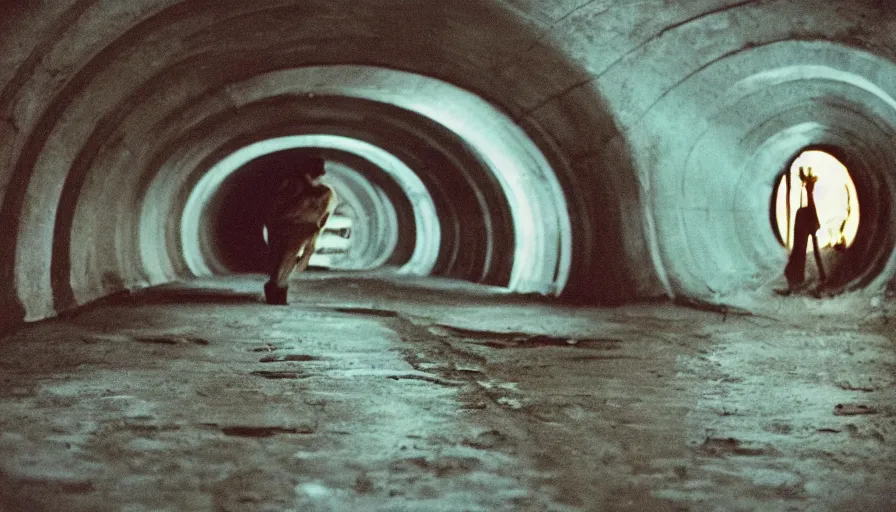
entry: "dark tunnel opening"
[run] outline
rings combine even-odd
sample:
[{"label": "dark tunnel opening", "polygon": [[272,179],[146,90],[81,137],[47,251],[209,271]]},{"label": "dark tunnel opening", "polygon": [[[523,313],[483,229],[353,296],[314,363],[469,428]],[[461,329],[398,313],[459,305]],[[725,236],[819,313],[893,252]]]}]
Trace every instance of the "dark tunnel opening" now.
[{"label": "dark tunnel opening", "polygon": [[[301,172],[307,155],[324,157],[328,169],[327,182],[335,182],[340,193],[330,218],[318,239],[315,254],[320,255],[310,269],[330,268],[329,260],[336,259],[336,269],[358,264],[357,259],[379,259],[389,266],[398,266],[408,261],[414,240],[412,207],[398,185],[372,164],[352,155],[323,148],[296,148],[278,151],[257,157],[238,168],[222,183],[203,212],[209,232],[202,237],[205,253],[211,255],[220,273],[268,273],[271,264],[268,246],[265,216],[280,185],[286,177]],[[383,218],[381,205],[370,204],[372,199],[388,202],[388,206],[394,209],[394,218]],[[350,170],[367,169],[364,175],[355,175],[354,183],[346,180],[345,162],[351,162]],[[389,245],[381,239],[390,234],[397,238],[399,233],[406,239],[404,244]],[[359,193],[350,187],[360,188],[359,181],[367,186]],[[371,192],[374,197],[362,197],[364,192]]]},{"label": "dark tunnel opening", "polygon": [[[318,240],[316,254],[327,256],[317,259],[310,269],[333,268],[328,260],[335,260],[335,269],[365,265],[360,261],[376,260],[389,267],[399,267],[410,261],[416,240],[413,206],[399,184],[371,162],[350,153],[326,148],[297,148],[283,150],[257,157],[237,169],[221,184],[203,213],[210,230],[202,239],[206,254],[213,255],[221,273],[267,273],[270,267],[264,212],[268,209],[280,183],[286,176],[301,171],[301,160],[311,153],[327,160],[328,174],[324,181],[334,183],[340,192],[331,218]],[[391,245],[383,238],[400,238]]]},{"label": "dark tunnel opening", "polygon": [[253,160],[238,170],[224,183],[209,206],[212,233],[208,240],[211,245],[210,252],[216,255],[220,263],[229,271],[235,273],[268,272],[268,248],[263,236],[264,212],[269,208],[279,183],[290,170],[287,165],[290,160],[282,154],[272,154]]}]

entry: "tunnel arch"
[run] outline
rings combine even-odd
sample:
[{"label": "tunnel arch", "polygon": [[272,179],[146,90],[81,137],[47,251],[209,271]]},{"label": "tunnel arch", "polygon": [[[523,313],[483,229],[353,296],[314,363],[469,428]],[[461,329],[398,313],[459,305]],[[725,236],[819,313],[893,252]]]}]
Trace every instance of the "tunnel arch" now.
[{"label": "tunnel arch", "polygon": [[[792,233],[796,212],[806,197],[800,174],[804,172],[817,177],[815,194],[819,219],[822,227],[818,234],[818,242],[821,247],[845,249],[851,246],[861,225],[861,206],[851,172],[840,160],[827,151],[818,147],[810,146],[803,149],[791,159],[789,167],[781,172],[770,202],[772,227],[781,245],[792,251],[793,241]],[[834,225],[838,231],[837,235],[833,234]],[[835,188],[839,197],[833,197]],[[807,247],[808,252],[815,251]]]},{"label": "tunnel arch", "polygon": [[[258,77],[308,67],[361,66],[384,68],[443,81],[478,96],[517,125],[548,162],[566,205],[558,220],[569,224],[568,252],[556,256],[570,272],[552,277],[562,298],[577,302],[604,303],[661,295],[717,301],[739,290],[760,290],[773,263],[764,256],[767,235],[737,238],[730,247],[738,256],[699,267],[681,246],[712,246],[681,226],[687,216],[677,207],[687,202],[675,194],[695,176],[674,169],[701,164],[711,139],[700,132],[706,124],[737,120],[713,109],[736,111],[763,94],[729,105],[733,82],[749,87],[748,75],[765,82],[767,92],[789,88],[763,72],[811,62],[820,68],[848,72],[892,96],[893,21],[874,1],[820,6],[807,0],[759,2],[619,3],[608,10],[603,3],[523,2],[496,0],[451,0],[423,9],[403,0],[377,2],[262,0],[254,3],[141,0],[125,4],[84,0],[65,0],[51,4],[17,4],[2,20],[9,29],[0,38],[0,128],[0,223],[0,274],[11,286],[0,295],[0,307],[12,322],[40,318],[110,293],[187,275],[176,240],[166,239],[171,257],[159,272],[145,267],[140,248],[140,203],[148,187],[192,173],[211,147],[222,147],[244,133],[191,133],[195,124],[226,110],[241,118],[240,84],[252,83],[249,93],[274,97]],[[884,142],[893,128],[886,101],[865,86],[865,93],[847,92],[841,75],[833,80],[810,72],[800,79],[813,90],[801,115],[798,100],[777,104],[785,115],[760,117],[713,138],[731,151],[723,160],[781,162],[801,144],[833,144],[860,161],[872,154],[889,159]],[[866,244],[873,263],[857,288],[873,292],[895,273],[892,255]],[[890,222],[893,180],[868,161],[870,190],[879,195],[878,226]],[[409,90],[406,95],[443,113],[464,119],[464,114]],[[445,252],[442,269],[476,268],[478,263]],[[299,116],[267,134],[274,137],[304,126]],[[383,84],[361,73],[346,77],[374,91]],[[826,101],[835,105],[830,119],[812,117]],[[731,208],[713,220],[730,225],[740,214]],[[164,165],[181,166],[180,174],[156,173]],[[764,138],[743,142],[763,131],[762,123],[774,128]],[[869,131],[857,131],[853,122],[865,119]],[[331,76],[329,96],[342,94]],[[721,197],[746,188],[719,188]],[[717,276],[731,268],[736,277],[718,280]],[[893,232],[882,232],[886,249]],[[496,279],[505,269],[485,272]],[[852,116],[845,131],[836,127]],[[799,11],[799,24],[788,18]]]},{"label": "tunnel arch", "polygon": [[[440,234],[435,205],[425,185],[410,168],[393,155],[368,143],[335,135],[301,135],[269,139],[246,146],[222,160],[204,174],[194,187],[183,208],[180,224],[181,238],[188,266],[194,275],[211,275],[215,266],[205,261],[214,255],[202,249],[202,225],[214,221],[209,219],[203,221],[202,214],[221,186],[232,174],[254,159],[296,148],[326,149],[344,151],[366,160],[398,185],[406,201],[410,203],[413,217],[413,252],[402,268],[409,272],[424,275],[429,274],[435,265],[439,254]],[[148,239],[143,243],[147,249],[157,244],[156,240]],[[381,257],[383,262],[392,256],[391,251]],[[365,265],[372,268],[382,263]]]},{"label": "tunnel arch", "polygon": [[[175,102],[189,99],[190,87],[185,88],[171,98],[157,101],[138,87],[129,98],[120,94],[129,83],[139,84],[141,80],[147,85],[156,80],[154,87],[170,85],[170,81],[197,80],[186,71],[175,71],[179,62],[183,64],[183,70],[192,69],[215,74],[226,66],[215,67],[209,63],[224,61],[245,73],[259,62],[268,62],[268,69],[287,67],[301,57],[304,50],[263,61],[243,50],[247,45],[236,44],[224,47],[217,45],[221,52],[195,52],[201,45],[202,38],[212,33],[206,31],[201,37],[189,39],[193,45],[186,54],[193,53],[193,60],[169,61],[172,51],[181,51],[186,48],[170,47],[172,41],[187,40],[182,37],[170,37],[180,31],[200,33],[213,25],[202,25],[209,22],[217,23],[215,11],[208,11],[199,16],[187,6],[175,3],[139,11],[128,10],[101,32],[94,34],[90,45],[69,45],[86,53],[69,56],[71,63],[82,59],[85,64],[65,67],[66,72],[78,73],[76,79],[67,82],[64,91],[56,95],[60,101],[48,111],[54,113],[43,117],[45,126],[69,123],[72,117],[64,118],[57,115],[67,111],[78,112],[78,127],[66,136],[65,147],[76,147],[78,138],[86,135],[82,127],[90,125],[90,119],[99,120],[95,113],[105,116],[99,124],[100,129],[93,132],[86,152],[77,157],[85,168],[98,165],[127,165],[122,161],[96,163],[95,159],[111,149],[131,149],[131,157],[145,158],[147,150],[140,147],[132,137],[135,132],[143,129],[132,121],[133,111],[142,110],[148,114],[149,98],[155,111],[164,112],[170,117],[183,119],[185,109],[169,109]],[[563,58],[549,58],[554,51],[549,44],[541,43],[538,48],[539,56],[535,66],[528,66],[524,72],[536,71],[535,75],[552,77],[548,82],[538,79],[526,83],[524,88],[518,88],[513,75],[485,73],[475,68],[482,63],[460,62],[451,57],[443,61],[433,60],[430,52],[422,60],[401,63],[396,67],[434,76],[444,77],[484,96],[507,110],[514,118],[527,111],[523,105],[541,103],[557,91],[562,92],[564,85],[580,76],[574,64],[565,62]],[[510,45],[506,40],[497,46],[486,36],[484,40],[471,37],[470,27],[478,26],[474,20],[489,19],[488,27],[479,27],[490,35],[497,24],[517,28],[500,32],[525,40],[530,37],[534,40],[539,36],[513,14],[506,11],[504,7],[486,2],[469,2],[473,9],[430,12],[426,15],[439,19],[443,17],[460,17],[469,23],[447,23],[444,27],[464,27],[461,38],[456,37],[449,32],[436,39],[443,49],[447,40],[449,46],[468,46],[473,43],[474,53],[492,58],[498,54],[508,56],[519,47],[516,39]],[[94,283],[87,287],[77,284],[75,293],[65,291],[69,286],[64,272],[55,271],[49,286],[61,291],[53,295],[53,309],[62,309],[120,288],[107,286],[96,279],[97,271],[92,270],[76,278],[84,282]],[[38,276],[37,280],[16,279],[20,289],[15,295],[38,297],[45,286],[40,268],[47,264],[39,240],[46,239],[35,232],[26,237],[35,242],[20,248],[19,254],[26,253],[38,256],[27,261],[19,258],[19,262],[29,266],[23,273]],[[130,257],[124,258],[104,256],[92,257],[98,266],[107,267],[111,282],[120,282],[127,286],[150,283],[147,274],[140,269],[140,261]],[[261,5],[243,9],[241,15],[229,18],[230,22],[248,24],[274,6],[285,20],[300,12],[306,16],[310,11],[305,9],[296,10],[295,6],[283,5]],[[66,21],[71,24],[60,30],[56,40],[47,40],[46,52],[67,38],[70,43],[74,33],[68,29],[86,21],[80,17],[91,9],[84,3],[81,9],[73,9]],[[69,204],[80,204],[79,184],[86,175],[85,170],[68,174],[67,180],[72,184],[63,186],[63,195],[69,194]],[[549,115],[555,107],[548,106],[535,115],[526,114],[527,118],[524,124],[527,130],[538,130],[543,115]],[[548,129],[542,132],[552,144],[575,138],[578,131],[560,133]],[[61,235],[54,237],[54,259],[59,249],[63,252],[73,245],[66,241],[66,227],[56,226]],[[364,47],[372,51],[363,56],[352,50],[355,59],[368,60],[369,56],[393,48],[379,44]],[[571,186],[575,189],[576,174],[561,169],[561,179],[564,190]],[[324,60],[338,59],[338,53],[348,51],[347,47],[332,47],[333,53],[315,55]],[[575,223],[591,223],[592,212],[570,216]],[[581,101],[594,102],[597,95],[564,102],[566,107],[573,106]],[[146,55],[154,55],[153,66],[134,65]],[[47,295],[33,303],[35,308],[47,311]],[[578,251],[576,257],[585,262],[596,256],[586,251]],[[8,215],[15,216],[18,206],[14,202],[6,202]],[[132,229],[117,229],[123,239],[135,237]],[[104,92],[103,97],[92,94],[103,80],[112,85],[100,87]],[[372,14],[374,23],[381,24],[386,20],[380,11]],[[64,268],[67,256],[59,255],[59,264],[50,264],[51,268]],[[131,250],[124,246],[102,251],[126,253]],[[419,34],[426,41],[433,41],[432,32],[428,30]],[[221,37],[228,30],[215,24],[216,37]],[[222,13],[232,9],[234,5],[215,5]],[[565,159],[550,155],[552,164],[565,163]],[[108,80],[114,76],[118,79],[128,75],[128,81],[114,83]],[[428,69],[422,63],[438,62],[438,69]],[[590,264],[581,266],[581,277],[588,275]],[[589,229],[581,240],[596,240]],[[32,148],[38,148],[46,142],[35,138]],[[600,108],[594,109],[592,105],[582,111],[600,113]],[[327,7],[339,11],[342,7],[328,2]],[[213,83],[216,78],[202,77],[199,81]],[[121,137],[120,130],[128,126],[128,135]],[[27,170],[20,166],[18,182]],[[600,293],[600,288],[593,285],[591,293]],[[589,283],[588,279],[576,279],[575,283]],[[375,63],[382,62],[380,58],[373,57],[370,61]],[[548,73],[540,72],[538,68],[551,69]],[[403,34],[401,41],[408,41],[407,34]],[[562,279],[562,271],[554,276]],[[521,92],[509,94],[514,88]],[[258,73],[250,70],[246,76]],[[451,55],[461,55],[465,52],[456,52]],[[70,158],[61,154],[54,157]],[[360,14],[353,11],[352,16],[356,17]],[[81,107],[90,104],[89,110]],[[109,73],[116,68],[118,73]],[[129,73],[120,73],[125,68]],[[22,158],[23,163],[31,158]],[[614,128],[605,126],[601,130]],[[607,269],[613,265],[602,265]],[[90,95],[82,94],[90,90]],[[52,191],[48,197],[56,195]],[[613,223],[598,221],[609,225]],[[99,15],[104,12],[97,9]]]},{"label": "tunnel arch", "polygon": [[[520,48],[542,36],[503,5],[482,1],[463,2],[469,8],[428,10],[425,16],[436,22],[419,30],[391,30],[392,18],[380,8],[360,13],[355,5],[327,2],[324,9],[269,1],[251,6],[223,3],[200,11],[179,1],[119,10],[85,1],[71,7],[63,19],[43,8],[26,8],[21,15],[27,21],[48,19],[58,23],[55,32],[44,36],[36,54],[54,55],[47,65],[62,64],[51,72],[65,80],[47,80],[39,59],[30,59],[17,69],[15,83],[3,90],[9,105],[20,105],[24,90],[35,101],[45,100],[48,109],[15,112],[16,148],[23,149],[11,174],[14,191],[4,202],[2,216],[26,228],[22,236],[7,234],[3,250],[14,250],[18,257],[2,258],[4,271],[17,286],[3,301],[14,311],[22,303],[27,319],[41,317],[117,290],[152,283],[130,241],[140,237],[130,206],[141,195],[133,192],[152,181],[140,163],[152,158],[162,140],[171,140],[160,130],[189,123],[185,116],[198,113],[194,104],[226,106],[231,101],[214,86],[269,71],[320,64],[337,64],[347,56],[365,65],[387,63],[394,68],[445,79],[482,96],[505,111],[529,131],[541,133],[539,143],[557,149],[583,132],[541,127],[558,107],[545,101],[579,79],[581,72],[546,42],[537,43],[537,58],[522,70],[492,73],[491,63],[505,61]],[[323,54],[291,37],[280,39],[276,47],[263,43],[281,36],[289,20],[299,15],[310,26],[322,14],[371,21],[363,32],[354,24],[337,25],[346,35]],[[68,213],[84,209],[91,201],[82,189],[100,176],[112,178],[123,192],[106,211],[122,217],[113,230],[91,224],[78,228],[67,226]],[[585,265],[571,265],[580,279],[572,280],[594,295],[602,288],[589,278],[590,261],[601,256],[585,249],[597,239],[589,228],[576,244],[574,257]],[[589,102],[584,118],[601,113],[599,94],[564,100],[562,109]],[[38,212],[57,212],[51,198],[63,196],[53,237],[47,237],[49,223],[34,218]],[[560,215],[584,226],[611,226],[613,222],[597,219],[589,207],[580,215]],[[229,37],[262,19],[270,19],[276,28],[246,37]],[[558,176],[564,191],[577,189],[578,172],[560,168]],[[307,41],[335,39],[332,30],[327,35],[290,26],[290,31]],[[397,48],[415,40],[422,43],[405,60],[396,60]],[[87,32],[79,30],[107,15],[111,17],[101,31]],[[70,251],[91,264],[69,272]],[[103,229],[113,243],[89,246],[98,229]],[[388,37],[371,40],[362,35],[372,25]],[[135,183],[119,170],[136,167],[143,177]],[[497,27],[513,37],[499,42],[491,37]],[[570,163],[565,157],[547,155],[553,165]],[[72,54],[52,53],[61,46],[78,50]],[[46,198],[45,202],[22,200],[26,195]],[[30,166],[37,154],[45,156],[44,163]],[[520,72],[534,77],[521,82],[515,78]],[[482,56],[474,60],[458,59],[461,54]],[[269,59],[257,59],[258,50],[269,53]],[[599,125],[598,131],[613,131],[612,125]],[[613,268],[611,257],[600,268]],[[528,107],[542,103],[537,114]],[[563,279],[562,272],[555,272],[554,279]],[[71,172],[60,174],[74,162]]]},{"label": "tunnel arch", "polygon": [[[311,110],[310,104],[315,102],[326,101],[333,104],[334,100],[329,100],[325,97],[316,95],[312,96],[304,96],[306,95],[295,96],[291,95],[283,98],[284,103],[279,103],[276,105],[270,105],[270,98],[258,103],[248,104],[259,108],[266,108],[283,109],[287,103],[293,104],[292,108],[299,110]],[[488,208],[492,215],[501,213],[504,209],[500,208],[490,209],[499,205],[496,201],[500,200],[500,195],[496,195],[495,191],[490,192],[488,187],[483,188],[482,185],[477,185],[478,189],[471,189],[477,196],[486,195],[477,199],[484,210]],[[471,153],[469,150],[464,150],[462,146],[458,146],[460,152],[453,159],[457,158],[461,161],[471,161],[481,162],[480,157],[483,151],[480,148]],[[537,228],[539,223],[547,223],[549,228],[556,220],[555,216],[542,215],[540,219],[534,219],[524,224],[528,229]],[[533,189],[533,186],[538,187],[543,179],[535,177],[528,177],[523,185],[523,191],[527,186],[530,191],[535,190],[539,194],[550,193],[550,189],[546,190],[540,189]],[[543,272],[544,274],[543,280],[553,279],[554,272],[552,266],[557,264],[548,262],[547,266],[545,267],[546,271],[540,269],[541,265],[529,265],[530,271]],[[505,165],[500,169],[506,172],[521,172],[514,169],[520,169],[525,172],[525,167],[520,168],[520,164],[515,164],[511,161],[505,158],[502,163]],[[310,130],[308,134],[324,129],[330,131],[336,130],[335,125],[329,125],[324,128],[317,126],[311,128],[298,126],[286,130],[298,130],[303,131]],[[466,170],[467,175],[464,179],[469,181],[475,179],[481,179],[477,176],[488,177],[488,172],[479,171],[471,174]],[[148,168],[152,169],[157,166],[175,169],[183,165],[181,164],[174,165],[165,164],[161,160],[150,165]],[[207,125],[222,126],[227,125],[226,117],[219,119],[214,119]],[[527,208],[521,211],[524,214],[532,215],[533,212],[537,213],[541,208]],[[501,133],[497,124],[493,123],[489,126],[493,129],[492,133],[496,135]],[[523,165],[527,165],[531,169],[531,165],[538,165],[538,160],[526,160]],[[537,242],[539,237],[526,236],[527,243]],[[495,257],[506,257],[506,251],[496,251]],[[541,252],[551,254],[557,254],[556,250],[546,250],[542,247]],[[521,260],[522,265],[518,265],[518,269],[525,269],[527,266],[525,260]],[[512,239],[512,235],[508,236],[503,236],[503,242],[506,243]],[[551,207],[551,203],[547,201],[540,201],[543,203],[542,207]],[[357,129],[353,129],[349,135],[354,133],[356,137],[359,133]],[[354,103],[355,107],[351,111],[358,111],[361,107]],[[463,198],[463,194],[459,197],[454,197],[453,202]],[[522,152],[524,158],[530,158],[526,152]],[[520,198],[520,193],[527,193],[516,191],[516,197]],[[214,156],[210,159],[222,158],[223,154],[220,156]],[[182,248],[175,248],[173,252],[179,252]],[[407,136],[400,136],[399,139],[407,139]],[[463,165],[467,167],[474,164],[468,163]],[[203,164],[198,167],[204,169],[206,164]],[[200,131],[206,129],[201,127],[197,129]],[[518,182],[521,178],[513,178]],[[452,163],[451,166],[458,165],[457,163]],[[484,165],[483,163],[475,164],[480,166]],[[293,105],[297,101],[300,105]],[[263,113],[259,117],[266,117]],[[466,222],[474,219],[468,218]],[[200,173],[204,173],[204,170],[200,170]],[[489,202],[483,202],[485,198]],[[486,217],[483,215],[477,215],[480,217]],[[240,114],[245,117],[246,113]],[[255,127],[251,131],[255,132]],[[447,175],[439,179],[444,179]],[[491,225],[496,225],[493,221]],[[517,227],[521,224],[517,222]],[[469,230],[469,225],[465,229]],[[243,109],[247,111],[248,107]],[[225,152],[231,150],[223,150]],[[530,199],[530,203],[534,200]],[[493,164],[491,167],[495,168]],[[499,242],[502,240],[495,240]]]},{"label": "tunnel arch", "polygon": [[[347,66],[326,66],[284,71],[258,76],[239,86],[231,86],[229,93],[250,102],[260,90],[266,95],[289,92],[316,96],[333,92],[335,83],[341,96],[361,97],[390,104],[419,114],[443,126],[462,139],[476,158],[481,160],[497,180],[509,205],[515,232],[514,264],[510,278],[510,289],[540,292],[563,289],[569,272],[570,230],[566,213],[565,197],[549,163],[527,136],[503,113],[476,96],[441,81],[426,77],[383,68]],[[305,89],[296,91],[294,83],[308,84]],[[539,277],[522,275],[533,271],[544,273]],[[407,95],[406,90],[416,91],[416,99]],[[257,82],[268,84],[260,87]],[[449,105],[446,109],[439,102]]]},{"label": "tunnel arch", "polygon": [[[357,137],[366,138],[365,131],[330,123],[308,126],[291,124],[269,127],[268,114],[271,110],[282,111],[285,106],[291,105],[302,111],[306,111],[304,104],[308,98],[298,98],[303,103],[297,106],[290,99],[286,103],[265,101],[255,105],[260,109],[249,119],[248,108],[244,108],[238,120],[243,124],[248,123],[244,129],[246,135],[228,142],[228,137],[221,137],[218,143],[224,145],[206,155],[193,155],[194,159],[186,164],[179,162],[179,152],[184,148],[190,149],[191,144],[187,144],[169,154],[163,155],[147,169],[163,167],[173,171],[182,183],[168,191],[177,193],[173,195],[169,193],[163,200],[168,204],[165,209],[176,208],[185,201],[193,184],[197,181],[219,160],[243,146],[268,138],[275,138],[290,133],[301,133],[312,134],[321,132],[342,133],[350,138]],[[420,160],[414,151],[410,151],[402,145],[393,144],[390,140],[405,140],[409,134],[401,131],[391,136],[385,136],[387,132],[382,132],[380,137],[373,139],[379,146],[393,150],[402,158],[419,164]],[[166,249],[171,256],[162,255],[163,260],[175,259],[174,264],[189,270],[180,259],[181,248],[177,232],[179,223],[169,223],[169,236],[164,237],[170,247]],[[446,201],[444,194],[440,192],[441,200],[436,204],[448,209],[441,216],[454,216],[453,207],[450,201]],[[445,160],[446,169],[452,167],[443,154],[429,151],[428,156],[429,160]],[[228,117],[210,120],[210,126],[229,126]],[[185,166],[196,170],[189,174],[181,174],[176,170]],[[455,174],[446,175],[457,183],[458,176]],[[436,184],[432,190],[439,191],[440,187]],[[179,218],[180,214],[173,214],[170,218]],[[165,244],[155,244],[164,249]],[[479,165],[472,161],[469,165]]]},{"label": "tunnel arch", "polygon": [[[410,258],[398,254],[399,235],[416,239],[413,207],[396,181],[378,170],[371,170],[372,165],[348,166],[345,158],[326,159],[326,184],[333,187],[338,199],[331,218],[318,240],[318,253],[311,258],[310,265],[342,270],[361,270],[378,268],[387,263],[400,266],[409,263]],[[213,274],[245,273],[269,273],[270,267],[264,225],[264,214],[276,192],[277,180],[271,178],[272,163],[280,169],[296,151],[283,150],[270,154],[279,161],[267,162],[262,156],[240,166],[220,184],[199,216],[199,245]],[[411,211],[398,213],[403,208]]]},{"label": "tunnel arch", "polygon": [[896,247],[896,239],[892,232],[894,209],[895,194],[892,172],[892,162],[896,162],[896,150],[885,146],[882,139],[870,137],[870,131],[859,135],[850,133],[830,138],[828,143],[811,145],[806,148],[820,150],[833,156],[848,168],[856,189],[862,214],[861,222],[855,238],[828,279],[827,288],[830,294],[879,288],[888,277],[888,267],[893,265],[892,260]]},{"label": "tunnel arch", "polygon": [[[655,104],[644,118],[661,124],[663,118],[691,124],[693,129],[662,139],[660,153],[668,156],[653,171],[653,212],[661,275],[667,275],[665,285],[669,294],[705,298],[712,301],[726,300],[742,293],[767,293],[780,280],[787,257],[768,223],[768,200],[782,170],[806,147],[832,147],[851,170],[863,204],[872,201],[875,215],[868,220],[878,243],[861,236],[847,260],[862,263],[860,275],[838,276],[836,289],[875,292],[891,273],[893,246],[887,226],[893,224],[889,205],[896,194],[886,162],[892,161],[887,142],[896,128],[892,78],[893,63],[857,49],[821,41],[777,41],[724,55],[682,81]],[[855,161],[861,151],[869,154],[887,152],[877,169]],[[876,198],[871,198],[869,183],[875,183]],[[849,154],[835,148],[850,148]]]}]

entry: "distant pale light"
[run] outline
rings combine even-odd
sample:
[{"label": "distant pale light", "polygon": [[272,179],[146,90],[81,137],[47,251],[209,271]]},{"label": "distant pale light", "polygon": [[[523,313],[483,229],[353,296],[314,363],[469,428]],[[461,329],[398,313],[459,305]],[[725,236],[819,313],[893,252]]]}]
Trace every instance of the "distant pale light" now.
[{"label": "distant pale light", "polygon": [[[776,196],[776,217],[778,230],[788,249],[793,249],[793,228],[797,210],[807,200],[799,175],[799,167],[811,168],[814,175],[819,176],[814,191],[818,215],[821,227],[817,233],[819,247],[833,247],[839,243],[846,248],[852,245],[858,232],[860,216],[859,206],[856,188],[847,168],[838,159],[826,152],[817,150],[810,150],[802,153],[793,163],[790,170],[791,181],[789,231],[788,227],[786,177],[781,178]],[[811,242],[807,249],[808,253],[813,250]]]}]

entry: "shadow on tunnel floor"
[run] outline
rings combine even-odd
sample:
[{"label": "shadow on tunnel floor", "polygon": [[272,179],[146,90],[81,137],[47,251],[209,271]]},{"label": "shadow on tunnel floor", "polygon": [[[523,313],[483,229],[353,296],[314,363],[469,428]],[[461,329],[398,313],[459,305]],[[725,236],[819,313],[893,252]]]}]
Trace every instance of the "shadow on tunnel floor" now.
[{"label": "shadow on tunnel floor", "polygon": [[137,304],[251,304],[264,303],[260,293],[250,293],[218,288],[186,287],[178,287],[164,286],[166,287],[150,288],[129,295],[130,302]]},{"label": "shadow on tunnel floor", "polygon": [[[293,277],[289,287],[289,304],[304,305],[315,305],[322,300],[331,305],[341,302],[352,303],[362,299],[378,301],[405,300],[452,304],[464,304],[474,300],[478,303],[525,304],[556,304],[556,299],[535,293],[513,293],[504,288],[441,277],[405,275],[391,270],[367,271],[343,271],[313,270]],[[142,304],[153,303],[173,304],[178,303],[264,304],[263,285],[268,276],[260,274],[241,274],[235,275],[193,279],[151,287],[108,299],[116,303],[123,301]]]}]

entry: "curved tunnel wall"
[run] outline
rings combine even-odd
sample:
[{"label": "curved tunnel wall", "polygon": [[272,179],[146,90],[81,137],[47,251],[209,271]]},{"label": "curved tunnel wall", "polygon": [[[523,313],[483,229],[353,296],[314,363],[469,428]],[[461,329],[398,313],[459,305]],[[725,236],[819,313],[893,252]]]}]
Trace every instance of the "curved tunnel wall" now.
[{"label": "curved tunnel wall", "polygon": [[[431,273],[439,255],[440,232],[435,204],[422,181],[401,161],[376,146],[339,136],[304,135],[271,139],[248,146],[226,158],[202,175],[182,209],[180,228],[180,237],[184,255],[191,272],[196,275],[207,275],[234,270],[214,260],[218,252],[204,239],[215,231],[215,224],[220,221],[221,212],[210,210],[218,196],[227,191],[226,184],[245,167],[250,167],[249,172],[256,176],[248,183],[235,185],[241,189],[233,207],[243,209],[231,212],[238,215],[244,210],[257,217],[279,182],[265,179],[272,167],[264,162],[264,156],[288,152],[290,148],[336,148],[337,158],[341,158],[339,151],[352,150],[357,165],[366,171],[364,176],[332,159],[327,164],[326,182],[334,187],[340,201],[350,200],[354,207],[364,215],[358,222],[383,224],[378,236],[363,226],[354,228],[355,248],[362,251],[340,268],[376,268],[393,259],[401,236],[406,260],[397,262],[409,272],[424,275]],[[392,192],[393,197],[386,199],[391,211],[379,212],[373,199],[368,207],[361,204],[356,190],[362,186],[375,187],[369,194]],[[165,242],[147,238],[143,243],[147,253]],[[246,204],[246,187],[265,196]],[[397,213],[392,205],[406,205],[402,213],[406,221],[399,226]],[[255,228],[260,239],[262,220],[258,217]],[[376,247],[364,250],[365,243],[373,243]],[[267,272],[255,267],[256,272]],[[263,260],[256,254],[255,260]],[[362,239],[357,241],[359,231]]]},{"label": "curved tunnel wall", "polygon": [[[186,202],[202,174],[239,148],[265,139],[293,135],[340,135],[383,146],[425,179],[443,176],[492,195],[479,198],[477,226],[512,226],[514,245],[512,262],[464,256],[458,248],[465,235],[455,227],[466,205],[435,193],[443,232],[434,272],[481,281],[549,291],[579,302],[611,302],[661,294],[717,301],[741,291],[760,290],[778,274],[786,256],[776,244],[766,215],[773,179],[802,146],[823,144],[839,148],[860,176],[857,184],[873,219],[853,255],[865,271],[841,278],[847,289],[879,290],[893,275],[893,108],[894,19],[878,2],[744,1],[676,4],[660,1],[618,4],[467,0],[433,3],[266,0],[252,3],[156,0],[123,3],[85,0],[35,5],[7,4],[0,21],[0,179],[0,272],[6,285],[0,304],[6,322],[40,318],[111,292],[191,274],[172,212]],[[284,96],[310,90],[334,98],[364,97],[433,120],[470,152],[445,151],[443,136],[421,124],[403,132],[414,140],[394,140],[397,126],[357,117],[334,101],[327,115],[309,116]],[[489,139],[490,126],[452,100],[435,101],[425,88],[403,88],[396,102],[394,81],[380,74],[384,68],[432,78],[472,93],[520,128]],[[521,238],[524,208],[510,213],[515,189],[547,210],[533,215],[544,239]],[[420,171],[434,157],[446,163],[442,171]],[[494,173],[508,165],[535,171],[510,175]],[[143,242],[149,235],[165,243],[148,251]],[[520,144],[534,144],[538,151],[520,154]],[[536,262],[538,277],[530,281],[531,262]],[[354,71],[324,72],[345,65]]]},{"label": "curved tunnel wall", "polygon": [[[659,255],[670,292],[693,296],[705,294],[724,296],[740,289],[759,289],[778,279],[788,255],[767,225],[770,193],[782,172],[803,149],[815,145],[828,146],[852,163],[850,167],[860,181],[860,202],[873,210],[861,231],[861,243],[846,256],[856,264],[840,265],[858,270],[853,276],[840,275],[837,280],[843,287],[855,279],[857,286],[867,286],[874,278],[886,274],[881,258],[893,254],[891,201],[893,188],[893,138],[896,133],[895,64],[863,52],[826,42],[775,42],[727,55],[696,73],[672,90],[647,113],[659,124],[662,119],[685,120],[692,129],[664,137],[667,157],[656,166],[652,180],[658,192],[653,197]],[[688,111],[700,104],[699,117]]]}]

